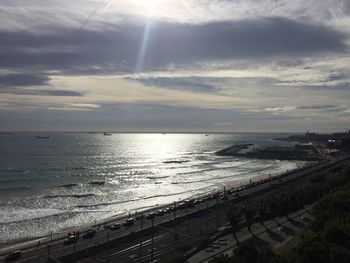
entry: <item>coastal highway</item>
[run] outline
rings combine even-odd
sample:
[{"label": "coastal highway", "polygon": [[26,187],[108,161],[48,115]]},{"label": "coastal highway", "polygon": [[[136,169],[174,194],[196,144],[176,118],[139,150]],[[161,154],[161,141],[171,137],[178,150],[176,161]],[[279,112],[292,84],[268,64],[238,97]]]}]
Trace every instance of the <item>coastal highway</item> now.
[{"label": "coastal highway", "polygon": [[[170,223],[175,219],[179,238],[185,238],[181,233],[187,234],[188,226],[189,224],[191,229],[196,229],[201,232],[206,230],[207,224],[210,232],[225,221],[225,214],[219,212],[215,212],[217,207],[229,205],[235,201],[240,202],[248,199],[260,192],[269,191],[274,188],[278,188],[293,181],[342,162],[348,159],[348,156],[328,161],[313,166],[272,178],[263,183],[255,183],[243,188],[232,191],[226,191],[228,200],[222,200],[220,196],[222,192],[216,195],[216,198],[197,204],[193,207],[188,207],[184,209],[157,217],[153,220],[154,226],[152,231],[152,220],[148,219],[136,220],[134,225],[116,230],[107,230],[102,227],[104,225],[98,225],[96,235],[93,239],[85,240],[81,237],[77,243],[72,245],[63,245],[64,236],[54,237],[51,243],[48,238],[44,240],[32,242],[24,247],[20,246],[7,248],[0,251],[0,262],[4,261],[6,254],[11,250],[16,250],[20,248],[22,252],[22,257],[16,262],[46,262],[49,256],[53,258],[61,258],[70,255],[78,255],[83,251],[93,250],[97,248],[101,248],[101,252],[96,252],[96,259],[106,260],[106,246],[110,245],[108,252],[108,256],[112,260],[119,258],[118,262],[132,262],[132,258],[135,257],[135,249],[140,241],[139,237],[142,223],[142,227],[145,234],[143,238],[145,245],[142,251],[142,255],[150,254],[149,248],[150,240],[153,230],[158,230],[153,234],[154,240],[153,245],[157,247],[158,254],[160,249],[166,250],[167,245],[175,243],[174,233],[170,233],[170,228],[175,232],[174,227]],[[165,229],[169,229],[169,231],[160,231],[160,226]]]}]

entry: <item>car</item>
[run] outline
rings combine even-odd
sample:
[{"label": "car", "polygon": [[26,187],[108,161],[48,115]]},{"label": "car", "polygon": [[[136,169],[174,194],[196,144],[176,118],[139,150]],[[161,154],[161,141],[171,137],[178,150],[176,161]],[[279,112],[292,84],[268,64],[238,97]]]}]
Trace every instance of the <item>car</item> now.
[{"label": "car", "polygon": [[164,213],[168,214],[169,213],[172,211],[170,207],[168,207],[164,209]]},{"label": "car", "polygon": [[233,188],[232,188],[228,191],[228,195],[229,193],[230,195],[235,193],[235,189]]},{"label": "car", "polygon": [[236,193],[235,192],[234,197],[238,197],[239,195],[240,194]]},{"label": "car", "polygon": [[126,220],[123,224],[123,226],[129,226],[133,225],[135,220],[133,219],[135,218],[130,218],[126,219]]},{"label": "car", "polygon": [[21,251],[14,251],[10,253],[9,253],[5,259],[5,262],[10,262],[18,260],[21,256],[22,255]]},{"label": "car", "polygon": [[193,200],[185,200],[185,202],[188,208],[193,208],[195,206]]},{"label": "car", "polygon": [[164,214],[164,210],[161,209],[159,210],[154,214],[157,216],[163,216]]},{"label": "car", "polygon": [[77,235],[71,235],[67,236],[64,240],[64,245],[70,245],[78,242],[79,238]]},{"label": "car", "polygon": [[209,195],[207,199],[208,200],[212,200],[216,199],[216,197],[213,193],[212,195]]},{"label": "car", "polygon": [[193,203],[196,205],[196,204],[200,204],[200,203],[199,199],[196,199],[196,201],[195,199]]},{"label": "car", "polygon": [[153,212],[149,213],[146,217],[146,219],[154,219],[155,218],[155,214],[156,213]]},{"label": "car", "polygon": [[121,228],[121,224],[119,223],[115,223],[109,226],[110,231],[111,230],[117,230]]},{"label": "car", "polygon": [[90,229],[83,235],[84,240],[85,239],[88,239],[93,238],[96,234],[96,229],[92,229],[94,228]]},{"label": "car", "polygon": [[181,210],[182,210],[186,208],[186,204],[183,202],[182,202],[178,204],[178,209]]}]

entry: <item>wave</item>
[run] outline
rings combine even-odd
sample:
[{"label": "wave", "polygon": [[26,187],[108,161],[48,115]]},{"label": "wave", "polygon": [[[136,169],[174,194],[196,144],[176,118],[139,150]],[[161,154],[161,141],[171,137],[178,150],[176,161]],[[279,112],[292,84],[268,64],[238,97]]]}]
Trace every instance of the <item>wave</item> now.
[{"label": "wave", "polygon": [[164,179],[170,177],[168,176],[147,176],[146,179]]},{"label": "wave", "polygon": [[76,183],[71,183],[73,184],[66,184],[58,186],[58,187],[63,188],[69,188],[74,187],[80,185]]},{"label": "wave", "polygon": [[241,167],[246,165],[252,162],[250,161],[247,162],[231,166],[221,167],[216,167],[205,169],[200,170],[196,171],[186,172],[182,173],[178,173],[178,175],[182,175],[195,174],[204,172],[220,170],[225,170],[235,168]]},{"label": "wave", "polygon": [[[123,204],[131,202],[135,202],[138,201],[151,199],[155,198],[166,197],[174,196],[194,192],[194,190],[187,190],[185,191],[167,194],[163,194],[148,196],[139,197],[132,199],[119,201],[109,202],[95,204],[79,205],[75,207],[78,208],[94,208],[104,206],[115,205],[119,204]],[[208,187],[204,187],[202,188],[196,189],[196,191],[199,191],[205,189],[209,188]]]},{"label": "wave", "polygon": [[177,164],[186,163],[190,161],[188,160],[171,160],[167,161],[163,161],[162,163],[167,164]]},{"label": "wave", "polygon": [[[77,212],[70,210],[48,209],[37,210],[23,209],[25,210],[20,210],[20,214],[16,209],[16,212],[12,212],[10,211],[7,215],[3,214],[4,216],[5,217],[0,219],[0,225],[2,224],[15,223],[20,223],[33,220],[41,220],[47,218],[55,217],[60,216],[67,214],[76,214]],[[17,216],[11,216],[15,214]]]},{"label": "wave", "polygon": [[136,199],[125,200],[121,201],[109,202],[94,204],[79,205],[75,207],[77,208],[93,208],[97,207],[113,205],[118,204],[122,204],[130,202],[139,201],[140,199],[138,198]]},{"label": "wave", "polygon": [[47,198],[51,198],[49,199],[54,198],[83,198],[88,197],[95,196],[95,194],[90,194],[91,193],[87,194],[76,194],[60,195],[48,195],[44,197]]},{"label": "wave", "polygon": [[91,185],[103,185],[107,182],[103,181],[92,181],[87,184]]},{"label": "wave", "polygon": [[[278,162],[276,161],[272,163],[264,167],[252,170],[249,171],[236,174],[233,174],[225,176],[214,177],[206,179],[203,179],[191,181],[185,181],[173,182],[170,184],[187,184],[203,182],[211,181],[221,179],[229,178],[235,176],[240,176],[248,174],[255,173],[266,170],[267,169],[275,165],[280,162]],[[213,170],[218,170],[216,169],[215,169]],[[220,170],[222,170],[221,168]]]}]

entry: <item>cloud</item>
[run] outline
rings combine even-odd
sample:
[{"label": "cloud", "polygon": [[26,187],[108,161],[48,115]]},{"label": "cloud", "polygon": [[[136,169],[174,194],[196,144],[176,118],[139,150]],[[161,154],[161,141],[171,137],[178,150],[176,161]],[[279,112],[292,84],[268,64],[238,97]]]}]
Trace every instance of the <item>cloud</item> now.
[{"label": "cloud", "polygon": [[[115,0],[106,10],[101,0],[52,1],[48,0],[5,0],[0,2],[0,123],[18,128],[25,123],[35,129],[45,128],[62,129],[54,123],[65,123],[69,127],[93,127],[118,127],[133,130],[169,128],[179,130],[209,129],[256,130],[278,130],[280,124],[286,130],[309,126],[325,129],[331,124],[342,127],[349,122],[348,95],[350,85],[349,70],[349,0],[312,0],[308,1],[268,0],[190,0],[186,1],[170,0],[160,0],[151,16],[141,1]],[[145,54],[140,54],[143,42]]]},{"label": "cloud", "polygon": [[275,121],[287,122],[300,121],[304,117],[286,116],[275,116],[271,113],[265,112],[254,113],[239,109],[221,110],[223,109],[208,109],[179,106],[160,105],[136,103],[121,103],[119,104],[101,104],[96,111],[89,111],[87,110],[96,106],[92,105],[88,107],[84,105],[76,110],[72,110],[73,106],[68,104],[64,107],[52,107],[47,110],[37,109],[34,115],[27,110],[22,112],[10,112],[2,113],[0,110],[0,121],[9,120],[6,122],[12,124],[13,129],[21,130],[24,126],[28,130],[49,130],[54,131],[61,130],[65,126],[65,130],[76,131],[112,130],[113,131],[141,131],[153,132],[168,131],[181,132],[186,131],[193,132],[214,131],[229,132],[233,130],[238,131],[246,131],[247,125],[257,132],[266,129],[258,122],[262,120],[266,123],[271,124]]},{"label": "cloud", "polygon": [[40,74],[10,74],[6,75],[0,76],[0,88],[4,87],[23,86],[38,86],[47,85],[48,82],[50,78],[47,76]]},{"label": "cloud", "polygon": [[335,92],[343,91],[344,92],[348,92],[350,89],[350,82],[346,82],[348,81],[336,84],[323,84],[307,85],[303,85],[302,88],[307,90],[307,89],[311,90],[315,90]]},{"label": "cloud", "polygon": [[148,86],[155,86],[165,88],[180,90],[185,90],[197,92],[203,92],[214,93],[218,91],[218,88],[214,86],[216,85],[210,84],[208,82],[208,78],[195,78],[197,77],[189,78],[173,78],[167,77],[169,78],[151,78],[135,79],[138,81]]},{"label": "cloud", "polygon": [[68,90],[51,89],[25,88],[13,87],[15,88],[0,89],[0,94],[6,94],[21,95],[42,96],[49,96],[68,97],[80,97],[84,95],[84,93],[83,92]]},{"label": "cloud", "polygon": [[[195,25],[160,22],[152,24],[149,35],[143,70],[154,70],[160,67],[176,64],[181,65],[214,60],[253,59],[280,56],[295,57],[330,52],[342,53],[346,51],[345,35],[329,27],[307,23],[277,17],[211,23]],[[138,64],[139,52],[145,28],[135,24],[125,24],[121,25],[106,26],[106,29],[78,31],[61,28],[52,28],[51,33],[35,34],[21,31],[17,32],[0,32],[0,68],[25,68],[32,67],[49,70],[58,70],[69,73],[85,71],[91,71],[103,73],[111,73],[112,71],[133,72]]]},{"label": "cloud", "polygon": [[297,109],[304,110],[318,110],[326,112],[341,112],[348,111],[348,108],[346,107],[341,106],[337,105],[304,105],[302,106],[298,106]]},{"label": "cloud", "polygon": [[[332,23],[340,21],[350,13],[350,7],[348,0],[310,0],[306,1],[296,0],[292,1],[288,0],[237,0],[233,1],[221,0],[188,0],[184,1],[172,0],[162,0],[157,2],[153,11],[153,19],[160,21],[187,23],[195,24],[222,21],[233,21],[277,16],[289,19],[302,20],[307,21]],[[90,21],[86,26],[90,28],[99,26],[106,21],[116,23],[122,20],[127,20],[134,23],[139,22],[145,19],[149,16],[149,6],[146,1],[134,0],[114,0],[112,4],[105,8],[109,1],[95,0],[77,0],[73,1],[65,0],[56,1],[50,0],[2,0],[0,4],[0,10],[3,22],[0,26],[0,28],[27,28],[32,31],[44,26],[51,25],[61,25],[79,28],[88,20]]]},{"label": "cloud", "polygon": [[14,73],[0,76],[0,94],[26,95],[39,96],[83,96],[84,92],[79,91],[59,89],[56,87],[51,87],[49,83],[50,79],[49,77],[41,73],[37,74],[21,73]]}]

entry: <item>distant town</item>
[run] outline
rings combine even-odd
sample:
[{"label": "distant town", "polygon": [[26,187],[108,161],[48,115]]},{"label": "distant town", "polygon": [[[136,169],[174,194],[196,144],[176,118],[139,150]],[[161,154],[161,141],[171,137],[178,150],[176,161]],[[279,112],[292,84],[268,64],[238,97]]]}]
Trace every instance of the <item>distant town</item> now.
[{"label": "distant town", "polygon": [[216,154],[224,156],[237,156],[249,158],[268,159],[315,161],[325,159],[330,155],[338,155],[350,150],[350,129],[348,132],[325,134],[320,134],[313,132],[311,133],[307,131],[304,135],[293,135],[286,138],[279,138],[276,140],[292,142],[295,142],[294,146],[257,146],[253,144],[243,144],[233,145],[224,149],[217,151]]}]

